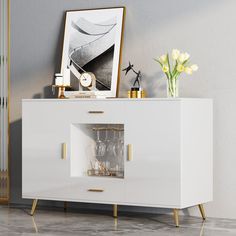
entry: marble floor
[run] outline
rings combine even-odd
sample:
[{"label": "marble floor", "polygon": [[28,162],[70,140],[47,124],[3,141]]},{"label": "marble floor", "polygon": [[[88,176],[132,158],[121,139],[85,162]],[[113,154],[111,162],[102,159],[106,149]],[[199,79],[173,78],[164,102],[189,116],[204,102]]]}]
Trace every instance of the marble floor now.
[{"label": "marble floor", "polygon": [[28,236],[37,235],[52,236],[56,235],[61,236],[70,236],[74,235],[85,236],[94,235],[99,236],[112,235],[139,236],[171,236],[169,235],[178,236],[236,236],[236,220],[216,219],[208,218],[205,223],[202,223],[201,218],[185,216],[180,217],[181,224],[180,228],[174,227],[171,215],[155,215],[141,214],[137,215],[133,214],[128,216],[123,213],[117,220],[113,219],[108,213],[94,214],[90,213],[66,212],[59,211],[37,210],[34,217],[28,216],[29,209],[25,210],[16,208],[0,207],[0,236]]}]

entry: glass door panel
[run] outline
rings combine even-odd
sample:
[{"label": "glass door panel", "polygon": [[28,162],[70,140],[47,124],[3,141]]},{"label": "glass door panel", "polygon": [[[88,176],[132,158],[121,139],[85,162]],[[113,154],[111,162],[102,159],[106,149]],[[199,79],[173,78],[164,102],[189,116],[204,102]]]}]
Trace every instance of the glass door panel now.
[{"label": "glass door panel", "polygon": [[71,124],[71,176],[78,177],[78,176],[83,177],[87,176],[94,177],[124,178],[124,124]]}]

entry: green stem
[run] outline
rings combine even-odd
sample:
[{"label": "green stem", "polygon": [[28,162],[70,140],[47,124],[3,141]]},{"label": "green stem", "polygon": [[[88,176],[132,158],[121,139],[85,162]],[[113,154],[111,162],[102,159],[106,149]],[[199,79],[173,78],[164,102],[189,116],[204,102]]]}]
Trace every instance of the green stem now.
[{"label": "green stem", "polygon": [[176,71],[177,73],[177,69],[178,63],[176,59],[175,64],[175,66],[173,70],[172,76],[175,77]]},{"label": "green stem", "polygon": [[[160,65],[162,69],[163,65],[159,60],[154,58],[154,60],[160,64]],[[170,78],[169,74],[166,72],[164,72],[168,80]]]},{"label": "green stem", "polygon": [[177,85],[177,77],[173,77],[173,78],[168,80],[168,92],[171,97],[176,97],[177,95],[177,88],[178,90]]},{"label": "green stem", "polygon": [[169,69],[170,78],[172,78],[171,67],[170,67],[169,54],[167,52],[167,61]]}]

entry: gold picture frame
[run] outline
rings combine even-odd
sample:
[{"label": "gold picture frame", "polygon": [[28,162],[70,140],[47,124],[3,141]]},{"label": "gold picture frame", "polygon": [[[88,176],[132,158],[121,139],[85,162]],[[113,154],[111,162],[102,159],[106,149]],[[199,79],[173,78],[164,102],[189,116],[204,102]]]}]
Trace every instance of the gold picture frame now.
[{"label": "gold picture frame", "polygon": [[6,114],[6,125],[7,127],[6,136],[2,138],[6,138],[6,142],[5,140],[6,145],[7,165],[7,170],[2,172],[1,175],[5,180],[6,186],[4,186],[5,190],[4,191],[4,195],[0,196],[0,204],[7,204],[9,203],[10,195],[10,150],[9,146],[10,136],[10,0],[5,0],[5,1],[1,3],[4,3],[4,7],[6,16],[5,20],[7,21],[6,24],[6,39],[5,43],[7,52],[6,51],[4,62],[5,60],[6,66],[6,72],[7,74],[6,79],[7,77],[6,86],[6,94],[4,94],[5,99],[1,101],[4,108],[7,109]]},{"label": "gold picture frame", "polygon": [[[66,91],[65,94],[68,97],[75,97],[81,95],[92,94],[99,97],[117,97],[119,92],[120,70],[122,50],[125,13],[125,7],[115,7],[111,8],[98,8],[92,9],[72,10],[66,11],[64,36],[62,57],[61,66],[61,74],[63,74],[65,83],[70,85],[70,91]],[[96,77],[96,87],[92,92],[79,84],[80,77],[83,72],[92,72]]]}]

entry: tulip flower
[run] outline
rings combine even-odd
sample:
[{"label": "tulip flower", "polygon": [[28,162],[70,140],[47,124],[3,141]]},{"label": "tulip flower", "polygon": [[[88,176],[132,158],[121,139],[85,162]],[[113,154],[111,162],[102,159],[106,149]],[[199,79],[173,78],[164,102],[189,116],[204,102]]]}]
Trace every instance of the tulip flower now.
[{"label": "tulip flower", "polygon": [[180,54],[180,51],[177,49],[173,49],[172,52],[172,56],[173,60],[177,60]]},{"label": "tulip flower", "polygon": [[185,73],[191,75],[193,73],[193,69],[190,67],[185,67],[184,69]]},{"label": "tulip flower", "polygon": [[185,68],[182,64],[178,64],[177,69],[178,72],[183,72]]},{"label": "tulip flower", "polygon": [[188,53],[181,53],[178,58],[178,60],[181,64],[188,60],[190,56]]},{"label": "tulip flower", "polygon": [[166,64],[167,62],[167,54],[165,54],[160,57],[160,61],[162,64]]},{"label": "tulip flower", "polygon": [[[167,92],[168,96],[173,97],[179,96],[178,95],[178,79],[181,73],[184,72],[187,74],[191,75],[193,72],[198,70],[198,66],[195,64],[190,65],[189,61],[190,55],[186,52],[182,53],[177,49],[173,49],[171,53],[172,57],[170,58],[168,53],[167,54],[163,54],[160,58],[154,60],[160,64],[162,70],[165,74],[167,78]],[[170,60],[171,59],[172,59],[172,64]]]},{"label": "tulip flower", "polygon": [[184,61],[188,60],[190,57],[190,55],[189,54],[185,52],[184,55]]},{"label": "tulip flower", "polygon": [[191,65],[191,69],[194,71],[197,71],[198,70],[198,66],[196,64],[192,64],[194,65]]},{"label": "tulip flower", "polygon": [[165,73],[167,73],[169,71],[169,67],[167,65],[163,65],[162,67],[162,71]]},{"label": "tulip flower", "polygon": [[185,57],[183,53],[181,53],[178,58],[179,63],[183,63],[185,59]]}]

